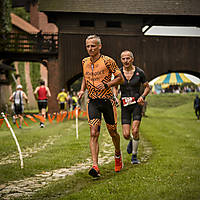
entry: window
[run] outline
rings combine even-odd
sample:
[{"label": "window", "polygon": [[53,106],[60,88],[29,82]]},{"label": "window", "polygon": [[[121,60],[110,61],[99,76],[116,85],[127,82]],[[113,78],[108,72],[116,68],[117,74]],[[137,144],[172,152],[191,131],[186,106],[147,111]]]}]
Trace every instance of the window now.
[{"label": "window", "polygon": [[95,25],[94,21],[92,20],[80,20],[80,26],[85,27],[94,27]]},{"label": "window", "polygon": [[121,28],[121,22],[119,21],[107,21],[106,23],[106,27],[113,28]]}]

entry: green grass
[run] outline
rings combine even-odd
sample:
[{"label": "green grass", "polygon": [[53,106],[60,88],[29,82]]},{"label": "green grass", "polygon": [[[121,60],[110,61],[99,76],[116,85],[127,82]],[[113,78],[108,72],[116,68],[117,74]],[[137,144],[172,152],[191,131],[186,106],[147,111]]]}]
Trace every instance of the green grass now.
[{"label": "green grass", "polygon": [[[126,152],[127,141],[121,137],[121,145],[123,152],[124,164],[124,169],[119,173],[114,173],[114,161],[108,164],[100,165],[102,175],[99,180],[94,180],[89,177],[87,170],[80,171],[72,176],[67,176],[65,179],[52,183],[45,187],[28,199],[49,199],[69,200],[80,199],[94,199],[119,200],[123,199],[152,200],[156,199],[163,200],[186,200],[190,199],[195,200],[200,199],[200,161],[199,157],[200,149],[200,121],[197,121],[194,113],[193,102],[195,94],[192,93],[188,94],[173,94],[152,95],[148,96],[147,118],[143,118],[140,130],[142,140],[147,141],[152,145],[152,154],[148,161],[136,166],[132,166],[130,162],[130,156]],[[14,128],[22,149],[31,148],[35,146],[43,144],[49,138],[55,138],[54,145],[47,145],[46,148],[34,154],[30,157],[24,159],[25,169],[20,169],[20,162],[4,165],[0,165],[0,185],[12,180],[17,180],[33,176],[44,171],[48,171],[65,167],[69,167],[79,163],[83,162],[90,157],[89,142],[89,130],[87,120],[81,120],[79,140],[76,139],[75,135],[74,120],[68,121],[61,123],[47,124],[46,129],[40,129],[38,125],[27,120],[30,126],[25,127],[21,130]],[[0,159],[17,151],[16,146],[8,129],[4,125],[0,130]],[[111,140],[103,122],[100,137],[100,153],[102,153],[102,145],[105,141],[111,144]],[[143,155],[144,146],[139,145],[139,158]],[[120,115],[118,116],[119,122],[117,126],[121,135]]]}]

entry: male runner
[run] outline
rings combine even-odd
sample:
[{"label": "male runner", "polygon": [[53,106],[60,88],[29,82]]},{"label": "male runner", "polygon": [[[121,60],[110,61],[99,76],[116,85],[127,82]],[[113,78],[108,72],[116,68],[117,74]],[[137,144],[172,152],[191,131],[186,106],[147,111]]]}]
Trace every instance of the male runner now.
[{"label": "male runner", "polygon": [[61,92],[57,95],[57,100],[59,104],[60,108],[60,112],[62,115],[66,107],[66,105],[68,101],[68,94],[66,93],[64,87]]},{"label": "male runner", "polygon": [[[150,87],[147,81],[146,80],[144,72],[138,67],[137,67],[133,65],[134,59],[133,53],[130,51],[126,50],[121,53],[121,61],[123,65],[124,66],[120,69],[124,78],[125,82],[124,83],[120,85],[121,97],[121,118],[123,133],[124,138],[130,141],[127,147],[127,151],[129,154],[132,153],[131,163],[133,164],[137,164],[140,162],[137,158],[137,153],[139,141],[139,129],[142,116],[142,107],[144,104],[145,97],[147,96],[150,91]],[[118,93],[118,88],[114,86],[114,93],[117,97]],[[140,90],[141,85],[143,85],[145,89],[143,93],[141,95]],[[130,136],[130,132],[131,122],[132,124],[132,135],[133,137]],[[133,117],[133,123],[132,120],[132,115]]]},{"label": "male runner", "polygon": [[[37,87],[34,92],[35,98],[37,98],[38,102],[39,113],[44,117],[45,120],[46,118],[46,110],[48,101],[48,97],[52,96],[51,95],[49,88],[46,86],[45,85],[45,81],[41,80],[40,82],[40,86]],[[44,128],[44,123],[42,122],[40,122],[40,127],[43,128]]]},{"label": "male runner", "polygon": [[13,117],[13,123],[14,121],[14,124],[19,117],[20,125],[19,123],[19,128],[23,127],[22,126],[23,118],[24,106],[23,100],[24,98],[27,104],[28,102],[28,98],[24,92],[22,88],[22,85],[17,85],[16,90],[10,97],[9,99],[12,103],[13,101],[14,107],[14,113],[15,113]]},{"label": "male runner", "polygon": [[[84,77],[82,82],[81,89],[78,94],[79,98],[81,98],[86,88],[88,89],[88,95],[89,99],[87,107],[88,115],[88,120],[90,127],[90,148],[92,156],[93,165],[89,172],[89,175],[96,177],[100,176],[98,165],[98,159],[99,147],[98,140],[100,132],[101,120],[102,112],[107,126],[108,131],[112,139],[115,149],[115,171],[118,172],[122,169],[122,160],[120,148],[120,137],[117,131],[117,115],[115,103],[113,99],[113,95],[111,87],[119,84],[123,82],[123,78],[121,73],[114,60],[107,56],[101,55],[100,51],[102,47],[101,40],[99,36],[93,35],[89,35],[86,40],[86,48],[89,56],[82,60],[83,72]],[[116,77],[111,81],[112,74]]]}]

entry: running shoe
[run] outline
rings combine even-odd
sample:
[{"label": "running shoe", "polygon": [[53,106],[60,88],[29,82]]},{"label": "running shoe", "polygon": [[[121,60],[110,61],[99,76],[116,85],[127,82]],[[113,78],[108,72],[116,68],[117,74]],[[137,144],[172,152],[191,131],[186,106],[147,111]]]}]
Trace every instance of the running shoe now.
[{"label": "running shoe", "polygon": [[44,123],[40,122],[40,128],[44,128],[45,127]]},{"label": "running shoe", "polygon": [[13,124],[16,124],[16,120],[14,116],[13,115],[12,120]]},{"label": "running shoe", "polygon": [[115,156],[115,172],[120,172],[123,167],[122,154],[119,156]]},{"label": "running shoe", "polygon": [[140,162],[137,158],[137,154],[134,155],[133,153],[131,160],[131,163],[134,164],[139,164]]},{"label": "running shoe", "polygon": [[98,167],[99,166],[92,166],[92,167],[89,171],[89,175],[93,177],[100,177],[100,171]]},{"label": "running shoe", "polygon": [[132,153],[132,139],[131,139],[128,144],[127,147],[127,153],[130,154]]}]

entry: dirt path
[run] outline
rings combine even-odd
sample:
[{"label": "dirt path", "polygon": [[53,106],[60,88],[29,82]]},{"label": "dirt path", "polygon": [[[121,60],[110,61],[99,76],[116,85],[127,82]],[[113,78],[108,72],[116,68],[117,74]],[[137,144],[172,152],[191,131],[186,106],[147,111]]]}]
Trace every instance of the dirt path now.
[{"label": "dirt path", "polygon": [[[15,198],[24,198],[21,196],[31,196],[36,192],[40,190],[47,185],[55,181],[58,181],[65,178],[66,176],[70,176],[75,174],[76,172],[84,170],[88,170],[91,166],[91,162],[92,162],[90,158],[88,158],[85,162],[76,164],[77,165],[72,166],[69,168],[62,168],[46,172],[44,172],[40,174],[35,174],[35,176],[21,180],[15,181],[11,181],[5,184],[1,185],[0,186],[0,199],[4,200],[8,200],[14,197]],[[112,144],[109,143],[109,144],[105,142],[102,147],[102,151],[99,156],[99,164],[102,165],[110,163],[114,159],[113,156],[114,149]],[[147,141],[141,140],[141,145],[143,146],[144,150],[142,153],[141,161],[142,163],[147,162],[149,158],[152,153],[152,149],[150,145]],[[49,138],[43,145],[43,149],[48,145],[53,144],[56,139],[57,138]],[[27,150],[27,155],[31,155],[39,150],[41,150],[36,147],[31,150]],[[5,159],[3,162],[9,164],[7,163],[11,163]],[[32,153],[28,153],[28,152],[32,152]]]}]

